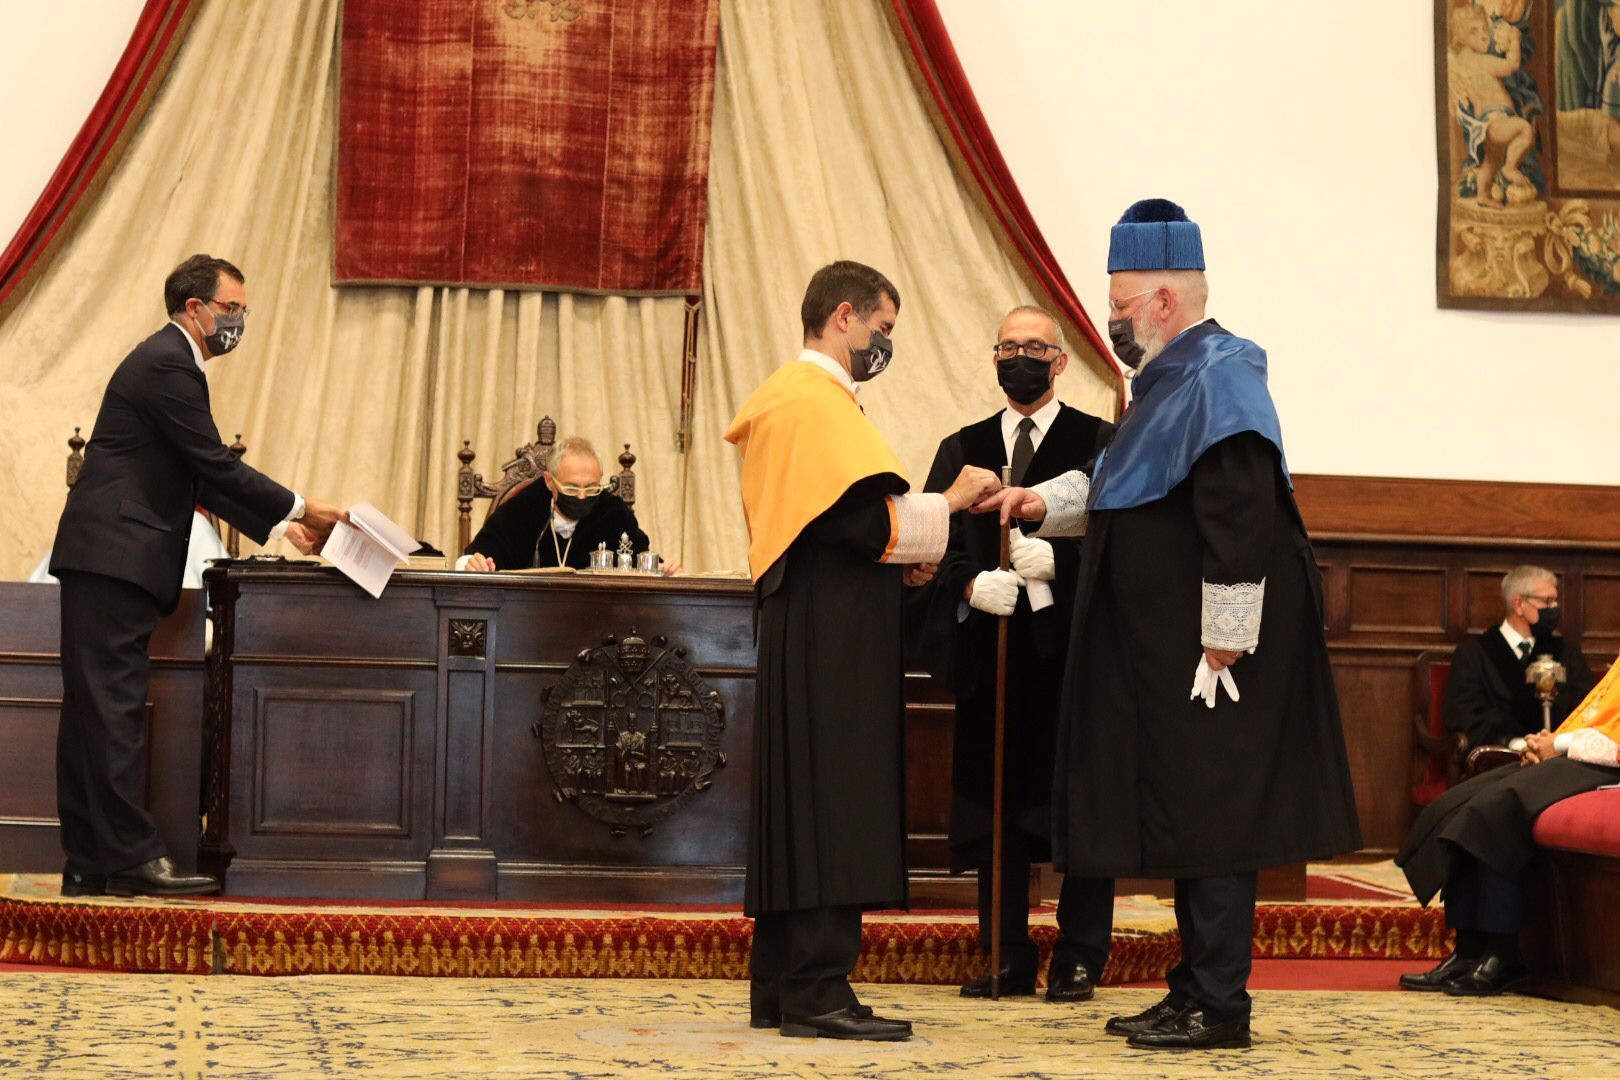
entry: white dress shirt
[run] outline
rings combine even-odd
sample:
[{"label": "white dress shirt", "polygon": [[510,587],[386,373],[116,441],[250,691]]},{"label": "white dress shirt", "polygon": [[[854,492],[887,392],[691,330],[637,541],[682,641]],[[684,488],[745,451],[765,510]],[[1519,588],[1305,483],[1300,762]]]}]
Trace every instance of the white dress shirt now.
[{"label": "white dress shirt", "polygon": [[[269,531],[267,543],[284,538],[288,524],[301,518],[304,514],[306,506],[304,498],[294,491],[294,502],[287,516]],[[180,330],[191,351],[198,370],[203,373],[206,381],[205,360],[197,343],[191,334],[176,320],[170,320]]]},{"label": "white dress shirt", "polygon": [[[1061,410],[1063,404],[1054,396],[1050,401],[1028,417],[1035,423],[1029,432],[1033,450],[1038,451],[1046,433]],[[1009,406],[1001,412],[1001,424],[1006,460],[1010,465],[1013,455],[1013,449],[1016,442],[1018,425],[1025,417]]]},{"label": "white dress shirt", "polygon": [[860,388],[845,368],[836,359],[813,349],[805,348],[797,358],[798,361],[811,363],[830,373],[847,389],[853,394],[859,394]]},{"label": "white dress shirt", "polygon": [[1508,620],[1504,620],[1499,627],[1499,631],[1509,646],[1514,655],[1523,659],[1528,656],[1528,651],[1521,651],[1520,643],[1529,643],[1533,649],[1534,638],[1520,635]]}]

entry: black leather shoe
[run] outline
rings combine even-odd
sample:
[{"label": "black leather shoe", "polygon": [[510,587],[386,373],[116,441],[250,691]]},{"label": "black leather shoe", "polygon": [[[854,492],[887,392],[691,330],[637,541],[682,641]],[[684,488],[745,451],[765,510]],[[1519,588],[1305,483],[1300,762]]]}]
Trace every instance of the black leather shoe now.
[{"label": "black leather shoe", "polygon": [[1454,952],[1437,966],[1427,972],[1401,975],[1399,979],[1399,987],[1404,990],[1435,992],[1441,991],[1446,983],[1473,970],[1479,963],[1480,957],[1464,957]]},{"label": "black leather shoe", "polygon": [[180,896],[214,894],[220,892],[220,884],[215,878],[205,875],[183,875],[177,871],[171,858],[164,856],[108,876],[106,883],[106,893],[116,896]]},{"label": "black leather shoe", "polygon": [[1202,1009],[1184,1008],[1173,1017],[1156,1027],[1135,1033],[1128,1038],[1127,1045],[1134,1048],[1180,1050],[1204,1049],[1247,1048],[1251,1046],[1250,1026],[1246,1018],[1210,1023]]},{"label": "black leather shoe", "polygon": [[[751,1012],[750,1027],[754,1029],[768,1029],[779,1028],[783,1022],[779,1011],[761,1010]],[[863,1004],[857,1004],[851,1007],[854,1013],[861,1018],[870,1018],[873,1014],[871,1007]],[[906,1025],[909,1031],[910,1021],[894,1021]]]},{"label": "black leather shoe", "polygon": [[874,1015],[860,1016],[855,1006],[811,1017],[783,1017],[780,1032],[785,1037],[821,1037],[846,1040],[897,1041],[911,1038],[912,1032],[909,1022],[886,1019]]},{"label": "black leather shoe", "polygon": [[1527,973],[1523,963],[1488,954],[1473,969],[1445,983],[1443,989],[1446,994],[1454,996],[1495,996],[1511,989],[1522,981]]},{"label": "black leather shoe", "polygon": [[1105,1024],[1105,1032],[1110,1035],[1125,1037],[1156,1028],[1173,1018],[1181,1011],[1181,1007],[1173,1004],[1168,996],[1146,1010],[1135,1015],[1111,1017]]},{"label": "black leather shoe", "polygon": [[106,894],[106,882],[104,877],[74,872],[65,869],[62,874],[61,895],[67,897],[101,896]]},{"label": "black leather shoe", "polygon": [[[1017,996],[1033,996],[1036,992],[1034,974],[1015,974],[1009,965],[1004,965],[1001,970],[999,992],[1002,997]],[[988,972],[961,987],[960,996],[970,998],[989,998],[991,994],[991,975]]]},{"label": "black leather shoe", "polygon": [[1086,969],[1078,965],[1052,966],[1049,970],[1047,987],[1045,996],[1047,1001],[1069,1003],[1091,1000],[1095,993],[1095,987]]}]

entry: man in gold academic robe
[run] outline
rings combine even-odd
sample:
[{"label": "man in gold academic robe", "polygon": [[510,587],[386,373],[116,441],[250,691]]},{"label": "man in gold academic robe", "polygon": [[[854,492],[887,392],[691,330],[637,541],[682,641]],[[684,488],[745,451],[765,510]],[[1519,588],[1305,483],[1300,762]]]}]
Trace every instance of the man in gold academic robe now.
[{"label": "man in gold academic robe", "polygon": [[790,1036],[893,1040],[911,1035],[909,1022],[878,1017],[859,1002],[847,979],[859,958],[862,911],[906,904],[901,602],[904,585],[926,582],[947,544],[950,515],[1000,486],[989,471],[968,466],[944,493],[910,493],[904,468],[857,403],[857,387],[887,367],[901,298],[892,283],[870,267],[842,260],[816,271],[801,307],[805,350],[764,382],[742,407],[725,435],[741,452],[744,509],[750,534],[749,562],[758,597],[758,672],[745,912],[756,920],[751,960],[751,1023]]}]

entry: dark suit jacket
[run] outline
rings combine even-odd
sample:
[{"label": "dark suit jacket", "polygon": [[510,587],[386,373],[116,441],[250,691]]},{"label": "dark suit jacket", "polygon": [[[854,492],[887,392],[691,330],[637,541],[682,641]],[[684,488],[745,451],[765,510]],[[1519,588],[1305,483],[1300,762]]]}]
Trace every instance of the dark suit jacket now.
[{"label": "dark suit jacket", "polygon": [[172,322],[139,344],[118,366],[107,386],[78,481],[69,493],[53,548],[50,570],[90,572],[128,581],[152,594],[167,613],[178,601],[194,508],[199,503],[259,543],[292,510],[294,493],[243,463],[223,444],[210,412],[209,390],[182,330]]},{"label": "dark suit jacket", "polygon": [[[1542,730],[1542,710],[1533,688],[1524,681],[1526,664],[1511,649],[1496,626],[1459,645],[1455,651],[1443,701],[1443,716],[1448,730],[1465,733],[1471,746],[1505,744],[1513,738]],[[1595,686],[1595,679],[1580,650],[1556,635],[1534,638],[1531,657],[1547,655],[1566,666],[1566,682],[1552,703],[1551,716],[1555,729]]]},{"label": "dark suit jacket", "polygon": [[552,530],[552,497],[545,483],[535,480],[496,508],[462,554],[483,554],[493,558],[499,571],[558,566],[558,552],[566,552],[566,565],[578,569],[588,569],[590,553],[601,543],[616,552],[621,534],[628,534],[633,550],[638,554],[650,549],[649,538],[639,527],[633,512],[615,493],[604,491],[585,518],[578,522],[571,541],[555,539]]}]

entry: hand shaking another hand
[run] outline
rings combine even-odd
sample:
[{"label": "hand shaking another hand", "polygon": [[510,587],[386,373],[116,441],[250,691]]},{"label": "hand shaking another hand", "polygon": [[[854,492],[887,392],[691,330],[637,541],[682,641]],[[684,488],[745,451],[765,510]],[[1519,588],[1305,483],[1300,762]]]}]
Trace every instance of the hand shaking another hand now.
[{"label": "hand shaking another hand", "polygon": [[971,507],[973,513],[986,513],[999,510],[1003,525],[1015,519],[1039,521],[1045,518],[1047,509],[1044,499],[1031,488],[1007,487],[986,495]]}]

